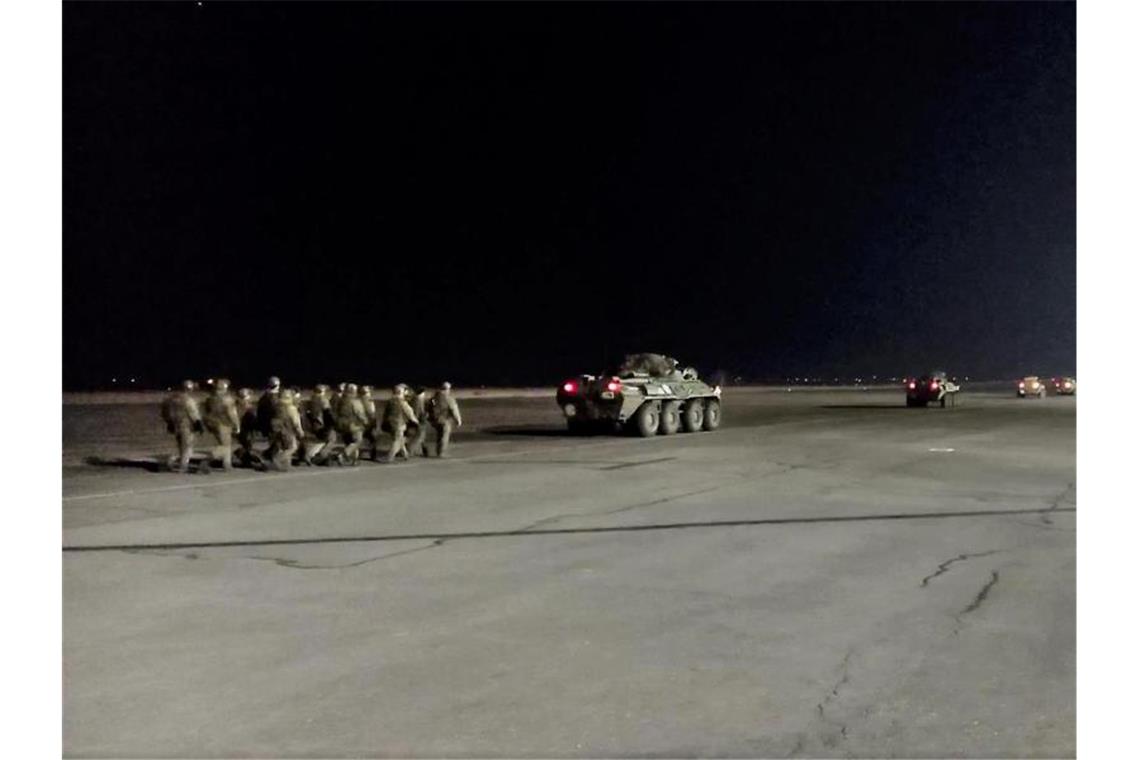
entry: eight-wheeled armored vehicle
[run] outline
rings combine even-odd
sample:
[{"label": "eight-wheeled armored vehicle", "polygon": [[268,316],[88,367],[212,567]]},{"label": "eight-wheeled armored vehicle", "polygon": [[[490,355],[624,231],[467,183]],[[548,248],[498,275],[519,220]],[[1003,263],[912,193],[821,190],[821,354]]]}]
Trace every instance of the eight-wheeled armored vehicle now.
[{"label": "eight-wheeled armored vehicle", "polygon": [[960,386],[948,377],[944,371],[933,371],[916,378],[908,378],[905,383],[906,389],[906,406],[911,407],[925,407],[931,403],[937,403],[942,407],[955,404],[957,395],[960,390]]},{"label": "eight-wheeled armored vehicle", "polygon": [[583,432],[590,429],[615,430],[624,429],[644,437],[660,434],[671,434],[682,430],[686,432],[709,431],[717,429],[721,421],[721,388],[704,383],[693,368],[679,368],[675,359],[657,354],[634,354],[627,357],[617,371],[602,375],[582,375],[568,379],[558,388],[556,399],[571,432]]}]

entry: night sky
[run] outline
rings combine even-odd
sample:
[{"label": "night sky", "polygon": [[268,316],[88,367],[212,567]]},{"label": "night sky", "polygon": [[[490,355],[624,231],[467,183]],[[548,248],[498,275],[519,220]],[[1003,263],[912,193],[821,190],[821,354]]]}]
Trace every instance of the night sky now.
[{"label": "night sky", "polygon": [[64,388],[103,387],[132,376],[149,388],[223,374],[255,388],[271,373],[291,384],[350,381],[550,385],[634,351],[666,352],[703,370],[747,377],[891,375],[937,368],[977,377],[1070,373],[1076,366],[1076,10],[1070,3],[530,4],[68,3],[64,7]]}]

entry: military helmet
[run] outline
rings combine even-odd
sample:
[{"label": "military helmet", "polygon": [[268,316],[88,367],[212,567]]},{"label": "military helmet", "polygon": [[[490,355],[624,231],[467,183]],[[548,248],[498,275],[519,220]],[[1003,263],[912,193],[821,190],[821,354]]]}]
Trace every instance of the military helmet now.
[{"label": "military helmet", "polygon": [[280,401],[286,403],[292,403],[294,400],[294,391],[287,388],[280,391]]},{"label": "military helmet", "polygon": [[281,384],[281,379],[275,376],[271,376],[268,380],[268,387],[271,389],[279,389]]},{"label": "military helmet", "polygon": [[345,392],[350,395],[356,394],[358,389],[356,383],[348,383],[345,387]]},{"label": "military helmet", "polygon": [[444,381],[440,386],[442,390],[447,391],[451,390],[452,387],[450,382],[446,381]]},{"label": "military helmet", "polygon": [[196,383],[192,380],[187,379],[182,382],[181,386],[183,390],[188,391],[193,391],[196,387]]},{"label": "military helmet", "polygon": [[228,390],[231,382],[227,379],[223,378],[221,379],[217,379],[214,384],[214,388],[218,391],[224,391]]},{"label": "military helmet", "polygon": [[368,385],[363,385],[359,387],[359,392],[361,396],[366,396],[371,394],[373,390],[372,386]]},{"label": "military helmet", "polygon": [[340,382],[342,383],[338,383],[337,388],[338,392],[342,392],[343,393],[345,391],[348,384],[344,382]]},{"label": "military helmet", "polygon": [[243,399],[252,397],[252,389],[242,387],[238,392],[238,396]]},{"label": "military helmet", "polygon": [[322,395],[326,394],[329,389],[329,385],[321,383],[316,385],[314,389],[315,393]]}]

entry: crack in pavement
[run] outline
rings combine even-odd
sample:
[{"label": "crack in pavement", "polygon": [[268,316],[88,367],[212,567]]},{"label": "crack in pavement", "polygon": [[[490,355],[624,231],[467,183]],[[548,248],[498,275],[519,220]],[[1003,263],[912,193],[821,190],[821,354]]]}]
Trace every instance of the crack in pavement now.
[{"label": "crack in pavement", "polygon": [[727,486],[725,483],[720,485],[714,486],[674,495],[606,511],[591,513],[589,514],[605,516],[616,514],[636,509],[654,506],[692,496],[708,493],[719,490]]},{"label": "crack in pavement", "polygon": [[992,571],[990,580],[986,583],[967,607],[959,613],[959,617],[977,610],[986,599],[994,585],[999,581],[999,571]]},{"label": "crack in pavement", "polygon": [[975,553],[966,553],[960,554],[955,557],[940,564],[935,572],[923,578],[920,584],[921,587],[926,587],[931,580],[947,572],[949,568],[952,564],[972,558],[989,556],[994,554],[1001,550],[992,550],[990,551]]},{"label": "crack in pavement", "polygon": [[520,533],[531,531],[538,527],[567,518],[580,517],[607,516],[639,508],[654,506],[691,496],[707,493],[723,488],[724,484],[711,487],[660,498],[646,502],[641,502],[610,510],[598,511],[562,513],[541,519],[518,529]]},{"label": "crack in pavement", "polygon": [[[1075,481],[1069,483],[1064,490],[1059,493],[1050,503],[1047,509],[1043,511],[1040,517],[1040,521],[1047,525],[1053,525],[1053,521],[1049,514],[1051,512],[1057,511],[1063,501],[1069,501],[1065,498],[1070,494],[1075,492]],[[1075,498],[1071,500],[1075,505]]]},{"label": "crack in pavement", "polygon": [[953,635],[958,635],[962,626],[962,617],[975,611],[984,603],[993,587],[996,585],[999,579],[999,574],[997,570],[992,570],[990,578],[977,593],[974,598],[968,606],[955,615],[955,627],[953,631]]},{"label": "crack in pavement", "polygon": [[828,717],[826,707],[839,698],[841,688],[850,682],[849,665],[854,650],[849,648],[840,665],[841,673],[840,677],[827,695],[815,706],[820,720],[833,727],[838,727],[838,732],[833,731],[820,737],[825,747],[833,747],[847,738],[847,724]]},{"label": "crack in pavement", "polygon": [[[242,556],[235,559],[274,562],[277,566],[290,569],[315,570],[327,570],[353,568],[382,560],[427,550],[443,545],[447,539],[437,538],[427,545],[385,554],[350,563],[330,565],[318,565],[302,564],[300,560],[292,560],[276,557]],[[189,560],[196,560],[202,558],[200,554],[192,552],[187,553],[129,549],[123,549],[124,553],[162,557],[180,556]]]}]

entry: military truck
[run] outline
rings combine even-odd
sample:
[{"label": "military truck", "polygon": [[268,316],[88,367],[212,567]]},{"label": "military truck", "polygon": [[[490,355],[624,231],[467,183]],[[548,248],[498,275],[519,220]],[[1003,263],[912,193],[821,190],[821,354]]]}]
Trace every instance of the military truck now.
[{"label": "military truck", "polygon": [[558,388],[556,400],[566,419],[569,430],[576,433],[591,430],[623,430],[645,437],[654,435],[717,430],[721,421],[721,388],[702,382],[694,368],[678,368],[676,360],[659,354],[636,354],[627,356],[617,371],[600,375],[581,375],[566,380]]}]

